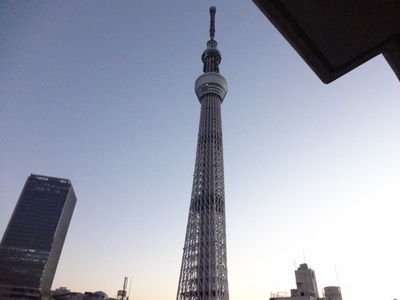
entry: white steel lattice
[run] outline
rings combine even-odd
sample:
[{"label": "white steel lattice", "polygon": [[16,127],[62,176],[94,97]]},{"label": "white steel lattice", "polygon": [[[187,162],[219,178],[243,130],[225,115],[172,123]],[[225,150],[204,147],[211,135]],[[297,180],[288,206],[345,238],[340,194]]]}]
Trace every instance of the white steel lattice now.
[{"label": "white steel lattice", "polygon": [[196,81],[195,90],[201,104],[201,110],[197,149],[191,200],[179,282],[177,300],[229,300],[227,273],[226,238],[223,157],[221,110],[222,102],[227,92],[227,84],[224,78],[220,75],[218,66],[221,60],[221,55],[216,48],[217,43],[214,39],[215,7],[211,7],[210,38],[202,57],[205,73]]}]

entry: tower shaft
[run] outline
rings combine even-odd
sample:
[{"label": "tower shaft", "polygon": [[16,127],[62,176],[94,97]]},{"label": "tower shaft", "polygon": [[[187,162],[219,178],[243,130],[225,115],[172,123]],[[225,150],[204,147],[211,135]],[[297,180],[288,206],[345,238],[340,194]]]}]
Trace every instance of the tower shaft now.
[{"label": "tower shaft", "polygon": [[201,75],[196,81],[195,90],[201,105],[201,109],[196,158],[190,207],[177,296],[177,300],[229,300],[227,273],[226,236],[224,182],[221,108],[222,102],[227,92],[227,84],[225,79],[220,75],[218,66],[222,57],[216,47],[218,43],[214,40],[215,26],[215,8],[211,6],[210,39],[202,56],[205,74]]}]

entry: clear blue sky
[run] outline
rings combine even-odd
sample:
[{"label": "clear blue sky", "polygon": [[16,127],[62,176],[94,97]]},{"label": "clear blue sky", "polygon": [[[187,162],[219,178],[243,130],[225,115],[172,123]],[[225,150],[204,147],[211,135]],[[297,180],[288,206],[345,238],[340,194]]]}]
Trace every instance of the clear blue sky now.
[{"label": "clear blue sky", "polygon": [[1,195],[0,232],[2,236],[27,176],[32,173],[65,178],[72,180],[78,200],[52,288],[66,286],[74,291],[104,291],[113,297],[121,287],[125,276],[132,279],[131,297],[138,300],[175,299],[192,183],[200,106],[193,90],[195,80],[202,72],[201,55],[208,39],[209,6],[216,5],[216,36],[222,56],[221,73],[228,81],[229,91],[222,106],[223,118],[229,283],[231,300],[267,300],[271,292],[288,291],[295,286],[294,267],[305,261],[316,271],[319,289],[331,285],[341,285],[344,300],[368,300],[400,298],[400,254],[398,205],[400,194],[400,84],[383,57],[379,56],[329,85],[323,84],[251,1],[75,1],[5,1],[0,2],[0,157],[1,161],[0,184]]}]

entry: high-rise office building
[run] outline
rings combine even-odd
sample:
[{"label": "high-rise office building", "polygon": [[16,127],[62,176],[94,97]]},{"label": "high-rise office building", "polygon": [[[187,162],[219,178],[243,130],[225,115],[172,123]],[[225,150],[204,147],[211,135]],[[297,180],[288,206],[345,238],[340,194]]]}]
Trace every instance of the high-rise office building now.
[{"label": "high-rise office building", "polygon": [[0,244],[0,299],[38,299],[49,294],[66,235],[76,202],[76,197],[70,180],[32,174],[28,177]]},{"label": "high-rise office building", "polygon": [[221,61],[221,55],[217,48],[217,43],[214,39],[215,33],[215,19],[216,7],[210,7],[210,39],[207,43],[207,49],[202,53],[203,69],[204,74],[195,81],[195,91],[201,105],[201,110],[197,149],[189,214],[177,295],[177,300],[229,300],[227,272],[225,209],[223,156],[221,113],[221,105],[227,92],[227,82],[219,73],[219,65]]}]

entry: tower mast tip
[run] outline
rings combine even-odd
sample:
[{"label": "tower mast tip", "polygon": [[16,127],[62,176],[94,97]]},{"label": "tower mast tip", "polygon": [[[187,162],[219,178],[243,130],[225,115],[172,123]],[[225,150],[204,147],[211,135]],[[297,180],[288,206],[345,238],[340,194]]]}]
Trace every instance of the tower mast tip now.
[{"label": "tower mast tip", "polygon": [[213,41],[215,34],[215,18],[216,8],[215,6],[211,6],[210,9],[210,37]]}]

